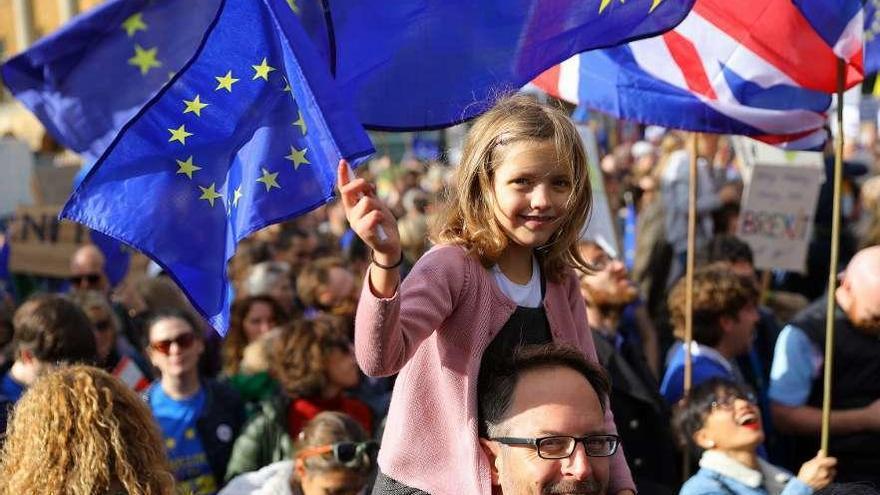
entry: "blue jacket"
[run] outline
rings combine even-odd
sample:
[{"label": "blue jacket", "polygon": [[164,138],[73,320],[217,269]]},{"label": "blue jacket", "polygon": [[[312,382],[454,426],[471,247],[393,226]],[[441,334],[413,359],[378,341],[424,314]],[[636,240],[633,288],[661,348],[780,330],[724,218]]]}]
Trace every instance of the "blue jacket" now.
[{"label": "blue jacket", "polygon": [[706,451],[700,461],[700,470],[685,483],[680,491],[680,495],[810,495],[814,492],[811,487],[788,472],[764,461],[759,459],[759,470],[754,470],[742,465],[722,454],[716,452]]}]

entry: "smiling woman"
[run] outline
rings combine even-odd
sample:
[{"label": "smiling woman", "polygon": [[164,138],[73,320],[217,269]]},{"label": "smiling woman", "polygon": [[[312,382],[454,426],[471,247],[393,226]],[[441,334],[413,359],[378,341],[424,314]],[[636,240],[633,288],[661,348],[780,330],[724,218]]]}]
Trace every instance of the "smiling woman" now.
[{"label": "smiling woman", "polygon": [[686,482],[681,491],[681,495],[739,494],[750,495],[807,495],[828,485],[834,479],[836,460],[821,453],[803,465],[796,477],[758,457],[757,450],[764,440],[760,412],[751,392],[730,381],[715,378],[705,382],[693,390],[677,407],[673,421],[683,443],[695,451],[700,458],[700,470]]}]

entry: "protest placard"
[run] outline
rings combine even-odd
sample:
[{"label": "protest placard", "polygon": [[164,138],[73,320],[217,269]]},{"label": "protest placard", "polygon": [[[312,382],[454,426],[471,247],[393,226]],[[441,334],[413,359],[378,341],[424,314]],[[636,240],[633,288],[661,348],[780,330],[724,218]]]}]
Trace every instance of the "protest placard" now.
[{"label": "protest placard", "polygon": [[3,178],[0,182],[0,216],[11,215],[20,204],[29,204],[33,202],[31,191],[31,182],[34,166],[34,157],[27,144],[14,138],[1,138],[0,143],[0,170],[2,170]]},{"label": "protest placard", "polygon": [[754,155],[749,179],[744,196],[738,226],[738,235],[751,246],[754,254],[754,266],[759,269],[780,269],[801,273],[805,272],[808,246],[811,238],[816,205],[820,187],[825,179],[821,153],[770,151],[766,153],[759,152]]},{"label": "protest placard", "polygon": [[58,220],[61,205],[40,205],[38,206],[20,206],[16,211],[9,238],[10,246],[9,270],[13,273],[24,273],[61,278],[70,276],[69,265],[70,257],[78,247],[89,242],[88,232],[86,228],[73,222]]},{"label": "protest placard", "polygon": [[603,248],[611,256],[619,258],[622,254],[619,247],[617,230],[614,225],[616,216],[612,214],[605,189],[602,172],[599,166],[599,153],[595,134],[588,126],[578,125],[577,130],[581,138],[586,151],[588,164],[589,174],[592,191],[592,211],[581,233],[581,238],[593,240]]}]

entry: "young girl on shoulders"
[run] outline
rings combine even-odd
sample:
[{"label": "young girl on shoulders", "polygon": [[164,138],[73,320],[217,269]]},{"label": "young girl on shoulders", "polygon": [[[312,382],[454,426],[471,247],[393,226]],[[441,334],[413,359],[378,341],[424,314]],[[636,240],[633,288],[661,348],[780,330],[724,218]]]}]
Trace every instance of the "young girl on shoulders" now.
[{"label": "young girl on shoulders", "polygon": [[[371,377],[398,373],[379,457],[380,474],[373,493],[491,494],[491,468],[478,443],[477,379],[482,365],[509,354],[518,345],[556,341],[577,345],[593,363],[597,360],[574,268],[588,269],[576,246],[580,231],[589,215],[591,195],[586,156],[576,130],[566,114],[521,95],[505,97],[476,121],[470,130],[456,177],[432,237],[436,246],[419,260],[401,285],[398,268],[402,255],[395,218],[375,194],[374,186],[362,179],[350,178],[347,163],[340,162],[338,184],[350,226],[374,250],[356,316],[355,348],[358,364]],[[609,494],[635,491],[621,451],[612,460]],[[608,433],[615,432],[610,410],[605,419]]]}]

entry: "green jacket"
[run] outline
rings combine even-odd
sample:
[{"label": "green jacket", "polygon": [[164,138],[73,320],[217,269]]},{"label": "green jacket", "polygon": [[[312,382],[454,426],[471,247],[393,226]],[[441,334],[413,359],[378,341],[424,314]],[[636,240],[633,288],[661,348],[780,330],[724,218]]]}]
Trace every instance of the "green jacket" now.
[{"label": "green jacket", "polygon": [[293,448],[293,444],[288,432],[287,419],[287,412],[290,402],[289,398],[282,396],[277,396],[260,403],[261,407],[245,426],[234,444],[226,472],[227,481],[242,473],[254,471],[274,462],[291,459]]}]

